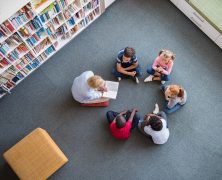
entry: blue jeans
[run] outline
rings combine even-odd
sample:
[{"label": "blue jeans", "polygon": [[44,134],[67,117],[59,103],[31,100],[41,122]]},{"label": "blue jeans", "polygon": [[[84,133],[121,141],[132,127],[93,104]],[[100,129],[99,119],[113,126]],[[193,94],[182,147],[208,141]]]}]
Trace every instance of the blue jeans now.
[{"label": "blue jeans", "polygon": [[174,113],[175,112],[180,109],[183,105],[182,105],[178,103],[173,107],[171,109],[167,107],[168,101],[165,100],[165,107],[163,111],[168,114]]},{"label": "blue jeans", "polygon": [[[161,81],[169,81],[170,80],[170,76],[169,75],[161,74],[160,79],[161,77]],[[151,67],[153,66],[148,66],[147,73],[151,75],[154,75],[155,74],[155,70]]]},{"label": "blue jeans", "polygon": [[[178,103],[174,106],[175,107],[169,108],[167,106],[168,102],[169,101],[165,100],[164,105],[164,110],[163,111],[168,114],[174,113],[175,112],[180,109],[183,105],[182,105]],[[166,87],[167,86],[163,85],[160,87],[163,92],[165,93]]]},{"label": "blue jeans", "polygon": [[[112,111],[108,111],[106,114],[107,119],[110,125],[112,122],[119,113],[117,112]],[[136,126],[137,128],[138,122],[139,124],[140,117],[138,113],[135,113],[134,118],[133,116],[132,126],[130,130],[130,133]],[[127,122],[131,114],[131,111],[127,111],[127,114],[126,112],[125,117],[125,118]]]},{"label": "blue jeans", "polygon": [[[117,71],[116,66],[115,64],[115,66],[112,70],[112,74],[116,77],[127,78],[131,77],[131,76],[123,74]],[[136,71],[136,76],[142,76],[142,71],[140,65],[138,65],[135,69],[129,70],[127,71],[129,72]]]}]

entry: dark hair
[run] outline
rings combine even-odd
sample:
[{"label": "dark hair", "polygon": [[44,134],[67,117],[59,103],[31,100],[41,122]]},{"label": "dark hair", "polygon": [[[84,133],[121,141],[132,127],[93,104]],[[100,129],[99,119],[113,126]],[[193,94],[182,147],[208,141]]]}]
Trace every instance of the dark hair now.
[{"label": "dark hair", "polygon": [[153,130],[158,131],[160,131],[162,128],[163,127],[162,122],[159,117],[155,116],[151,116],[149,120],[149,124]]},{"label": "dark hair", "polygon": [[119,130],[120,129],[123,127],[125,127],[126,123],[126,120],[124,116],[120,115],[119,114],[116,118],[116,126]]},{"label": "dark hair", "polygon": [[131,57],[135,56],[136,53],[134,48],[128,47],[127,46],[124,50],[124,56],[129,58],[133,58]]}]

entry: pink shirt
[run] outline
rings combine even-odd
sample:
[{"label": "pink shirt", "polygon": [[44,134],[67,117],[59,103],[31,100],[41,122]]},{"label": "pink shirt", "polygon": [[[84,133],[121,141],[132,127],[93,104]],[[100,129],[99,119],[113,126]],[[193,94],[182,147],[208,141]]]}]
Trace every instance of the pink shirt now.
[{"label": "pink shirt", "polygon": [[161,57],[159,55],[155,60],[152,66],[152,67],[155,71],[159,65],[161,67],[164,68],[163,73],[163,74],[168,75],[171,73],[173,66],[173,60],[170,60],[167,64],[164,62],[163,62]]},{"label": "pink shirt", "polygon": [[112,122],[110,125],[111,134],[116,138],[119,139],[124,140],[129,138],[130,136],[130,131],[132,124],[129,120],[126,122],[126,123],[125,127],[124,127],[120,129],[117,128],[115,122]]}]

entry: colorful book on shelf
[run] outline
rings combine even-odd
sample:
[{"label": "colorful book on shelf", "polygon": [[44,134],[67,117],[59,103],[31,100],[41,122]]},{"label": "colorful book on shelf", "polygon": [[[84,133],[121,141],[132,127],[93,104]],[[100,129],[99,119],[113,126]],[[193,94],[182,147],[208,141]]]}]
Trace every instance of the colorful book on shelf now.
[{"label": "colorful book on shelf", "polygon": [[0,60],[0,64],[1,68],[3,68],[7,66],[8,64],[9,66],[9,62],[4,58]]}]

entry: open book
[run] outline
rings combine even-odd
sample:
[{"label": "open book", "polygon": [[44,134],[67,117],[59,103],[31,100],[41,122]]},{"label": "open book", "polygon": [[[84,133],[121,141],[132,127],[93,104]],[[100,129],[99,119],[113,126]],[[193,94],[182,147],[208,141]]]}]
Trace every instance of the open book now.
[{"label": "open book", "polygon": [[118,90],[119,82],[110,81],[106,81],[107,92],[105,92],[103,93],[103,97],[111,98],[112,99],[116,99]]}]

